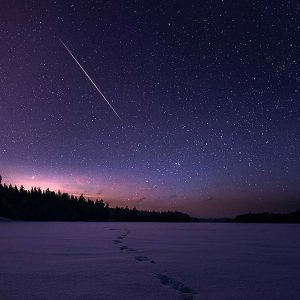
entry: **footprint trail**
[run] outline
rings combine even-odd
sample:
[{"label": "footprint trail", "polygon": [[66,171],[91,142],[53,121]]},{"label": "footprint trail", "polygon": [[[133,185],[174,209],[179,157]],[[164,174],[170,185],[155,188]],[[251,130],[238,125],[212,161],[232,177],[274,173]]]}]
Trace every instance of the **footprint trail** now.
[{"label": "footprint trail", "polygon": [[[179,296],[180,299],[187,300],[195,300],[195,298],[197,294],[197,292],[183,283],[172,278],[162,273],[154,273],[154,277],[159,280],[160,284],[166,287],[171,288],[178,292]],[[119,250],[123,252],[128,252],[126,251],[135,252],[138,250],[131,248],[130,248],[123,243],[125,238],[130,234],[130,230],[127,230],[126,232],[116,237],[113,241],[113,243],[119,246]],[[146,256],[142,255],[138,255],[133,258],[138,262],[143,263],[149,263],[155,265],[157,265],[155,261]],[[115,229],[111,229],[109,230],[113,230]]]}]

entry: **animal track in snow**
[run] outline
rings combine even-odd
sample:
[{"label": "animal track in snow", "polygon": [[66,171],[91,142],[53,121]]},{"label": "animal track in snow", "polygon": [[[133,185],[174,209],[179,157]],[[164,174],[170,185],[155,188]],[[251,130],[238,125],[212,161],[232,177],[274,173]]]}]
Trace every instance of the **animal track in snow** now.
[{"label": "animal track in snow", "polygon": [[169,276],[157,273],[155,273],[154,276],[155,278],[159,279],[161,284],[172,288],[179,292],[182,299],[187,300],[193,300],[195,296],[197,293],[192,289],[188,287],[182,283],[171,278]]},{"label": "animal track in snow", "polygon": [[[127,230],[126,232],[120,235],[116,238],[114,238],[116,239],[112,242],[117,245],[122,244],[124,239],[130,232],[130,230]],[[123,245],[118,248],[121,250],[135,251],[135,249],[129,248],[125,245]]]},{"label": "animal track in snow", "polygon": [[157,263],[153,260],[151,260],[146,256],[136,256],[135,259],[140,262],[144,262],[144,261],[152,263],[152,264],[156,264]]},{"label": "animal track in snow", "polygon": [[[177,291],[182,299],[185,300],[194,300],[197,293],[192,289],[180,282],[175,280],[168,276],[160,273],[154,273],[154,277],[158,279],[162,285],[167,286]],[[130,232],[130,230],[127,230],[126,232],[116,237],[113,243],[120,246],[119,249],[123,251],[129,251],[133,252],[138,251],[125,245],[121,245]],[[153,260],[152,260],[146,256],[140,255],[134,257],[135,260],[139,262],[147,262],[152,264],[156,264],[157,263]],[[117,230],[115,229],[108,229],[111,230]]]},{"label": "animal track in snow", "polygon": [[115,239],[114,242],[114,244],[119,244],[123,242],[117,239]]},{"label": "animal track in snow", "polygon": [[[126,237],[127,237],[130,232],[130,230],[127,230],[126,232],[120,235],[113,241],[115,245],[120,245],[119,249],[124,251],[124,250],[132,252],[136,252],[137,250],[133,248],[129,248],[129,247],[123,244],[124,245],[121,245]],[[135,259],[136,260],[140,262],[148,262],[152,264],[156,264],[157,263],[153,260],[152,260],[145,256],[136,256]]]}]

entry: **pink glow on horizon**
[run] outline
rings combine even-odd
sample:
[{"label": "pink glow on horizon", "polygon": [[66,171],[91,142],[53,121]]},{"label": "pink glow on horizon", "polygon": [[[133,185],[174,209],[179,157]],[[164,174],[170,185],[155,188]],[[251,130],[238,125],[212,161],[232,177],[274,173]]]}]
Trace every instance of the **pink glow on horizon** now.
[{"label": "pink glow on horizon", "polygon": [[105,201],[115,203],[115,205],[122,205],[135,202],[147,197],[147,198],[151,197],[156,189],[156,187],[153,188],[129,178],[120,178],[108,176],[85,176],[73,172],[69,172],[69,175],[64,176],[39,172],[30,169],[30,171],[15,167],[16,168],[10,167],[3,172],[3,183],[15,185],[19,188],[22,184],[27,191],[34,187],[40,188],[45,191],[48,187],[52,191],[59,192],[57,191],[65,192],[71,195],[78,196],[82,194],[86,197],[94,200],[98,199],[102,199]]},{"label": "pink glow on horizon", "polygon": [[267,201],[266,195],[260,190],[253,191],[242,190],[238,190],[233,187],[220,185],[211,189],[206,189],[200,185],[192,188],[187,192],[179,187],[169,187],[165,184],[139,178],[133,178],[125,174],[111,175],[106,176],[97,174],[82,175],[82,174],[73,170],[62,170],[58,171],[40,170],[38,171],[34,168],[15,166],[1,166],[0,175],[3,175],[3,183],[15,185],[19,187],[23,185],[25,189],[31,189],[31,187],[39,187],[43,190],[49,189],[56,192],[59,190],[75,196],[83,195],[93,200],[102,199],[112,207],[119,206],[123,207],[127,206],[131,207],[135,206],[139,209],[154,210],[176,210],[188,213],[193,216],[212,217],[228,217],[243,213],[250,211],[267,211],[271,207],[273,211],[288,210],[292,211],[296,203],[292,197],[283,204],[281,195],[279,191],[273,191],[279,195],[271,201]]}]

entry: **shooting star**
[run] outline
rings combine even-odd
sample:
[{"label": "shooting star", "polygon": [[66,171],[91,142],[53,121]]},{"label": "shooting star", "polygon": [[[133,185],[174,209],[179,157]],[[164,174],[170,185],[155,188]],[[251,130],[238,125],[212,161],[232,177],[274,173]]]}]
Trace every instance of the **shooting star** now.
[{"label": "shooting star", "polygon": [[69,49],[64,42],[60,39],[60,41],[61,43],[68,52],[72,57],[84,73],[100,94],[109,106],[113,111],[116,116],[122,121],[121,117],[119,115],[110,103],[91,78],[78,61]]}]

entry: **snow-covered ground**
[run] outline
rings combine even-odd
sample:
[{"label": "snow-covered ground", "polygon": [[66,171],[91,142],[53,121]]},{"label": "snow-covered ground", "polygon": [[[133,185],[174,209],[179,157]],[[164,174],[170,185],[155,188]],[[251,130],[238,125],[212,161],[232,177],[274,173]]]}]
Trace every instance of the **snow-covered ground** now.
[{"label": "snow-covered ground", "polygon": [[19,222],[0,222],[0,299],[137,299],[141,300],[154,299],[231,299],[300,299],[300,225],[260,224],[207,224],[117,223],[65,223],[61,222],[43,223]]}]

